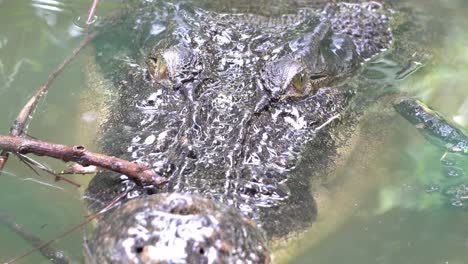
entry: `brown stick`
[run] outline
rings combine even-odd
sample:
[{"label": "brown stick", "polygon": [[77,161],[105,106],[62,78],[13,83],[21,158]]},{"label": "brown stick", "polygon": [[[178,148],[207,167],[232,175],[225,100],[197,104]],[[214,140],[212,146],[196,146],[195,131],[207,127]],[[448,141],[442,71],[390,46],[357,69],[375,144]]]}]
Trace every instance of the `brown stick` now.
[{"label": "brown stick", "polygon": [[[38,101],[46,91],[52,82],[56,77],[63,69],[82,49],[86,44],[96,36],[96,33],[91,33],[82,40],[79,45],[48,77],[44,83],[30,99],[22,109],[15,120],[13,125],[10,130],[10,136],[20,136],[23,132],[26,123],[30,115],[34,109]],[[0,155],[0,172],[3,170],[4,166],[8,159],[8,151],[3,150]]]},{"label": "brown stick", "polygon": [[167,179],[158,175],[150,168],[142,164],[131,162],[111,156],[108,156],[88,151],[82,145],[72,146],[68,146],[36,140],[32,140],[19,137],[7,136],[0,136],[0,148],[4,151],[25,154],[31,153],[40,156],[46,156],[62,160],[66,162],[73,161],[85,166],[93,165],[120,173],[124,174],[135,181],[140,183],[161,185],[167,182]]},{"label": "brown stick", "polygon": [[38,101],[48,88],[52,82],[56,77],[63,69],[82,49],[91,39],[95,37],[96,33],[92,33],[89,37],[82,40],[77,48],[58,66],[56,70],[51,73],[48,77],[46,81],[34,95],[25,105],[18,115],[10,131],[10,136],[18,136],[22,134],[25,124],[29,116],[33,110]]}]

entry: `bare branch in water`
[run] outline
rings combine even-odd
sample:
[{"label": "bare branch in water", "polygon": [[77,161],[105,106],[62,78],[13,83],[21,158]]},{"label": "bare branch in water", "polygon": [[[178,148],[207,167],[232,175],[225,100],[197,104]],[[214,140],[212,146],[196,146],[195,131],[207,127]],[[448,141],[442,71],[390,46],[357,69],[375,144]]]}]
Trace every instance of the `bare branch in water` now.
[{"label": "bare branch in water", "polygon": [[76,57],[76,56],[89,41],[93,39],[96,35],[96,33],[92,33],[86,38],[81,41],[79,45],[49,76],[46,81],[26,104],[20,112],[14,122],[14,124],[11,128],[10,133],[11,136],[17,136],[22,135],[25,124],[36,105],[41,96],[45,93],[52,82],[57,76],[72,59]]},{"label": "bare branch in water", "polygon": [[[52,82],[68,63],[75,58],[77,54],[81,51],[83,47],[93,39],[97,34],[96,32],[89,34],[89,28],[95,13],[99,0],[94,0],[89,10],[87,19],[86,24],[85,34],[83,38],[78,47],[74,49],[70,55],[50,74],[45,82],[30,99],[22,109],[15,120],[13,125],[10,129],[10,136],[21,136],[24,132],[24,128],[26,123],[36,106],[38,101],[47,90]],[[8,159],[9,153],[4,150],[0,154],[0,175]]]},{"label": "bare branch in water", "polygon": [[[30,99],[22,109],[15,120],[13,125],[10,130],[10,135],[15,137],[22,135],[26,123],[36,106],[38,101],[47,90],[51,83],[64,68],[82,49],[86,44],[96,36],[96,33],[91,33],[93,34],[88,35],[81,41],[79,45],[48,77],[46,81]],[[0,155],[0,173],[8,159],[8,151],[3,150]]]},{"label": "bare branch in water", "polygon": [[153,184],[158,186],[166,183],[167,179],[158,175],[150,168],[142,164],[131,162],[111,156],[104,155],[87,151],[84,146],[79,145],[75,146],[68,146],[41,141],[9,136],[0,136],[0,148],[5,151],[22,154],[26,154],[31,153],[40,156],[46,156],[62,160],[66,162],[73,161],[78,163],[83,166],[93,165],[127,175],[130,178],[140,183]]}]

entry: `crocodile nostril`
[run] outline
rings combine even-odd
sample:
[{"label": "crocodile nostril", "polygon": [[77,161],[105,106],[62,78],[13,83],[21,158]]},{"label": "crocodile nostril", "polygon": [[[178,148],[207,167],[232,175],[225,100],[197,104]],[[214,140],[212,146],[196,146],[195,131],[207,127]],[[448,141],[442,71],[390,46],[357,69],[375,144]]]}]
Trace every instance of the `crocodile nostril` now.
[{"label": "crocodile nostril", "polygon": [[198,252],[202,255],[206,254],[205,253],[205,251],[203,247],[200,247],[198,250]]},{"label": "crocodile nostril", "polygon": [[176,206],[170,210],[169,209],[169,213],[177,215],[194,215],[201,214],[202,211],[203,210],[195,205],[186,205],[184,206]]},{"label": "crocodile nostril", "polygon": [[137,254],[141,254],[142,253],[144,248],[141,246],[137,246],[136,248],[135,246],[135,251]]}]

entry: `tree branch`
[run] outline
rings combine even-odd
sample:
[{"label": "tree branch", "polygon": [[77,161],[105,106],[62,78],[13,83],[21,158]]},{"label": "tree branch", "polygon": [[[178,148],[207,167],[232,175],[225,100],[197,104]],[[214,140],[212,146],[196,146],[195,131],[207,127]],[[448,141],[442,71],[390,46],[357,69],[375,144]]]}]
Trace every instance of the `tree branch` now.
[{"label": "tree branch", "polygon": [[[96,36],[96,33],[91,33],[82,40],[79,45],[48,77],[44,83],[30,99],[22,109],[15,120],[13,125],[10,130],[10,136],[20,136],[23,132],[26,123],[30,115],[36,106],[38,101],[44,93],[45,93],[52,82],[56,77],[63,69],[82,49],[86,44]],[[0,173],[8,159],[8,154],[5,150],[0,153]]]},{"label": "tree branch", "polygon": [[139,183],[146,184],[162,185],[166,183],[167,179],[158,175],[150,168],[142,164],[131,162],[111,156],[104,155],[87,151],[84,146],[79,145],[73,146],[68,146],[36,140],[32,140],[19,137],[7,136],[0,136],[0,148],[4,151],[25,154],[31,153],[40,156],[46,156],[62,160],[65,162],[73,161],[85,166],[93,165],[127,175],[131,179]]}]

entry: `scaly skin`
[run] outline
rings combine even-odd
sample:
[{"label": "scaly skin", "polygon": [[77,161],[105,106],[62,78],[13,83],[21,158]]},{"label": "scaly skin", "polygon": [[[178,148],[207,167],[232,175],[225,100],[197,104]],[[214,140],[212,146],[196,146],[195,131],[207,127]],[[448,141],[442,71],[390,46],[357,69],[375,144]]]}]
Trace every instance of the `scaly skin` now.
[{"label": "scaly skin", "polygon": [[[108,153],[148,164],[161,175],[168,178],[169,184],[159,189],[149,186],[138,186],[126,177],[105,172],[97,175],[88,188],[88,196],[92,201],[90,207],[96,208],[110,200],[121,191],[129,192],[128,198],[157,193],[183,193],[187,200],[195,193],[209,199],[206,203],[221,208],[225,204],[237,209],[245,217],[253,219],[265,232],[269,238],[282,236],[304,228],[314,221],[316,214],[314,201],[309,192],[310,172],[327,164],[335,149],[327,149],[331,139],[327,136],[316,137],[318,132],[325,134],[331,132],[337,117],[346,110],[353,94],[344,82],[359,70],[361,63],[385,49],[391,39],[385,8],[379,4],[373,3],[328,5],[324,10],[300,9],[296,14],[268,17],[250,14],[227,14],[195,9],[186,6],[160,3],[144,4],[130,15],[96,41],[96,51],[104,72],[115,81],[119,98],[103,131],[103,147]],[[144,243],[126,252],[136,259],[135,263],[158,261],[158,257],[151,259],[138,253],[140,248],[159,247],[163,240],[152,239],[140,234],[128,235],[133,220],[111,217],[102,222],[107,228],[99,228],[94,241],[110,241],[114,238]],[[100,263],[115,262],[115,256],[125,253],[112,251],[114,244],[96,242]],[[202,241],[186,238],[182,244],[184,261],[189,261]],[[248,250],[248,245],[264,245],[261,236],[244,236],[239,247]],[[127,33],[129,42],[107,43],[106,38]],[[229,253],[229,261],[247,261],[247,257],[236,254],[235,250]],[[308,162],[301,159],[311,151],[324,154]],[[215,216],[217,211],[197,211],[194,216]],[[194,229],[196,225],[179,223],[175,228],[179,230]],[[168,201],[162,198],[146,200],[156,207]],[[267,261],[263,252],[255,252],[252,259]],[[248,224],[235,220],[240,231],[250,228]],[[122,212],[128,206],[144,206],[143,203],[135,202],[122,205]],[[226,260],[221,257],[209,260]],[[152,217],[150,212],[142,217]],[[315,145],[321,149],[310,149]]]}]

